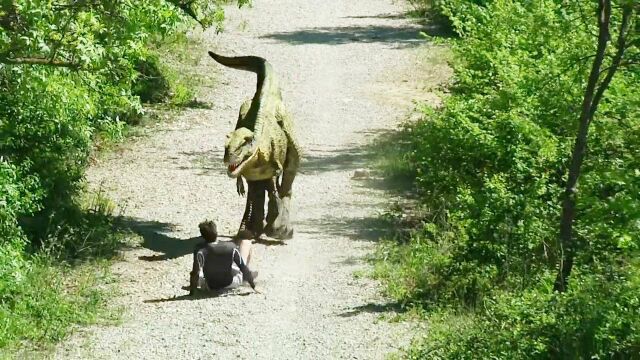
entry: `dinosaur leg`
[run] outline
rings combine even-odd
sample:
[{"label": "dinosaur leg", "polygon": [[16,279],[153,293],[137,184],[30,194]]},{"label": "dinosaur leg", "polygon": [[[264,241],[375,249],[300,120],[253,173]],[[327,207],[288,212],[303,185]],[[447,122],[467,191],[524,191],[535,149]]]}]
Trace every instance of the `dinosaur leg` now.
[{"label": "dinosaur leg", "polygon": [[257,238],[262,234],[264,226],[264,208],[266,184],[265,181],[247,181],[248,188],[247,199],[245,210],[237,236],[240,239],[248,239]]},{"label": "dinosaur leg", "polygon": [[265,234],[273,237],[276,232],[274,230],[274,221],[278,218],[279,212],[279,200],[278,190],[277,177],[272,177],[274,178],[270,179],[267,187],[268,201],[268,210],[267,210]]},{"label": "dinosaur leg", "polygon": [[251,217],[253,210],[254,203],[252,202],[251,191],[251,185],[249,185],[249,196],[247,196],[245,210],[236,238],[240,240],[245,239],[252,239],[255,237],[248,228],[247,226]]},{"label": "dinosaur leg", "polygon": [[[264,228],[265,210],[264,208],[265,204],[265,199],[266,181],[256,181],[253,185],[253,192],[252,197],[253,207],[251,216],[249,220],[249,226],[251,231],[256,239],[260,237],[263,232]],[[252,188],[249,188],[250,193],[251,192]]]},{"label": "dinosaur leg", "polygon": [[291,145],[287,150],[287,155],[282,175],[282,179],[280,184],[277,188],[277,194],[273,195],[273,202],[270,194],[269,210],[273,209],[275,214],[272,226],[266,228],[270,231],[266,235],[281,239],[291,239],[294,231],[291,222],[291,209],[292,187],[293,181],[296,175],[299,164],[299,156],[297,150]]},{"label": "dinosaur leg", "polygon": [[266,230],[265,228],[265,234],[276,239],[292,239],[294,230],[291,225],[290,207],[291,203],[291,197],[289,196],[280,198],[280,197],[274,194],[273,197],[269,201],[269,211]]}]

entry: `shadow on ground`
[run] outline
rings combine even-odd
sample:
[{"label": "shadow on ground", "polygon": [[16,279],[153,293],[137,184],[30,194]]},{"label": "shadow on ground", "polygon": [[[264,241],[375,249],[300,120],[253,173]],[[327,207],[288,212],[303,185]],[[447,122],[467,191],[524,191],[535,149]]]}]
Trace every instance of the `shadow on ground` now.
[{"label": "shadow on ground", "polygon": [[184,239],[173,237],[166,234],[174,230],[175,226],[172,224],[149,220],[136,219],[127,217],[120,220],[123,226],[140,235],[143,239],[141,246],[148,249],[162,254],[149,256],[142,256],[138,259],[149,261],[159,261],[177,258],[193,252],[195,245],[203,240],[199,237],[195,237]]},{"label": "shadow on ground", "polygon": [[[174,231],[175,225],[167,223],[149,220],[138,219],[129,217],[119,218],[119,223],[122,227],[135,233],[142,237],[142,242],[141,246],[145,248],[162,254],[147,256],[140,256],[138,259],[148,261],[160,261],[178,258],[193,252],[194,246],[204,240],[200,237],[183,238],[173,237],[166,234]],[[220,238],[229,238],[229,235],[219,235]]]},{"label": "shadow on ground", "polygon": [[409,13],[394,13],[392,14],[388,13],[384,13],[386,14],[368,15],[362,15],[346,16],[342,18],[353,19],[395,19],[393,20],[405,19],[409,17]]},{"label": "shadow on ground", "polygon": [[[295,45],[310,44],[339,45],[355,43],[382,43],[395,44],[397,49],[416,46],[426,41],[422,33],[429,37],[448,38],[456,36],[448,19],[435,15],[423,17],[418,15],[415,11],[402,14],[387,14],[352,16],[344,17],[352,19],[382,19],[392,21],[398,21],[398,26],[388,25],[368,25],[337,27],[322,27],[310,28],[289,32],[277,32],[261,36],[260,37],[288,43]],[[409,26],[403,23],[408,18],[414,18],[414,24]]]},{"label": "shadow on ground", "polygon": [[[252,291],[239,291],[235,289],[219,289],[221,290],[203,291],[199,291],[193,296],[188,294],[177,296],[156,299],[144,300],[143,303],[152,303],[150,304],[159,303],[179,301],[190,301],[206,299],[222,297],[233,296],[247,296],[255,293]],[[183,286],[183,290],[189,291],[189,289]]]},{"label": "shadow on ground", "polygon": [[304,157],[300,167],[300,174],[307,175],[314,175],[318,173],[337,171],[352,171],[352,179],[358,187],[365,189],[379,189],[406,196],[410,195],[413,184],[413,176],[409,170],[404,167],[402,157],[411,150],[405,139],[408,135],[400,131],[394,130],[372,130],[367,132],[375,138],[370,144],[356,146],[349,148],[323,152],[313,151],[317,155]]},{"label": "shadow on ground", "polygon": [[[144,255],[139,257],[139,260],[150,261],[161,261],[173,259],[188,255],[193,253],[195,246],[203,241],[202,237],[198,236],[189,238],[180,238],[166,235],[174,230],[175,225],[167,223],[125,217],[118,219],[121,228],[134,232],[142,237],[141,247],[160,253],[155,255]],[[268,246],[283,246],[287,243],[281,240],[260,238],[253,241],[253,243]],[[229,241],[235,238],[233,236],[225,234],[218,234],[218,241]]]},{"label": "shadow on ground", "polygon": [[387,303],[371,303],[355,307],[348,309],[342,313],[338,314],[338,316],[343,317],[351,317],[356,316],[362,313],[387,313],[391,312],[400,313],[406,312],[407,309],[400,303],[396,302],[391,302]]},{"label": "shadow on ground", "polygon": [[[375,130],[370,132],[374,136],[374,140],[365,145],[325,152],[318,155],[309,157],[302,163],[300,173],[309,176],[328,171],[351,171],[352,182],[357,188],[356,193],[361,191],[364,195],[372,189],[386,191],[390,194],[398,196],[402,199],[409,199],[416,196],[413,190],[413,175],[403,159],[406,153],[410,151],[410,144],[406,143],[407,134],[397,130]],[[392,218],[383,215],[385,211],[389,210],[392,204],[387,201],[369,205],[377,210],[377,214],[362,218],[350,217],[340,217],[328,215],[318,218],[303,220],[297,222],[307,233],[323,237],[344,237],[354,240],[377,241],[381,238],[391,238],[399,232],[398,223]],[[338,207],[352,205],[339,202],[333,205]]]},{"label": "shadow on ground", "polygon": [[303,158],[300,169],[300,174],[311,174],[319,172],[325,172],[349,170],[353,170],[364,167],[368,164],[368,160],[371,160],[372,154],[365,148],[351,148],[332,151],[324,151],[321,155],[307,156]]},{"label": "shadow on ground", "polygon": [[289,32],[277,32],[261,36],[261,38],[266,38],[288,43],[295,45],[310,44],[340,45],[359,42],[366,43],[383,43],[396,44],[399,48],[404,47],[416,46],[425,41],[420,35],[420,31],[425,30],[421,27],[416,26],[408,27],[402,27],[379,25],[373,25],[369,26],[327,27],[311,28]]},{"label": "shadow on ground", "polygon": [[321,218],[317,218],[296,222],[303,228],[305,233],[323,237],[345,237],[354,240],[377,241],[381,238],[391,236],[394,232],[392,223],[384,218],[375,216],[364,218],[354,218],[326,216]]},{"label": "shadow on ground", "polygon": [[449,19],[443,15],[435,13],[426,13],[416,10],[412,10],[404,13],[371,15],[349,16],[343,18],[356,19],[377,19],[400,20],[412,19],[415,23],[420,25],[420,31],[431,37],[446,38],[453,38],[458,36],[453,29],[453,26]]},{"label": "shadow on ground", "polygon": [[178,169],[183,170],[196,169],[200,171],[197,175],[207,176],[212,172],[222,174],[226,173],[226,169],[223,163],[222,153],[218,151],[204,150],[206,151],[185,151],[178,153],[182,156],[187,156],[190,165],[185,165],[181,160]]}]

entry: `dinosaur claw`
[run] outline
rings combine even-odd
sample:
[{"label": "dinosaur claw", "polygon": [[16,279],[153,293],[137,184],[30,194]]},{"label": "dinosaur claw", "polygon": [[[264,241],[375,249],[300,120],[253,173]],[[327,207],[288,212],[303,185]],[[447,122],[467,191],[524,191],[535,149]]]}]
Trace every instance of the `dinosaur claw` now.
[{"label": "dinosaur claw", "polygon": [[237,180],[237,193],[242,197],[246,196],[245,195],[245,190],[244,183],[240,177]]}]

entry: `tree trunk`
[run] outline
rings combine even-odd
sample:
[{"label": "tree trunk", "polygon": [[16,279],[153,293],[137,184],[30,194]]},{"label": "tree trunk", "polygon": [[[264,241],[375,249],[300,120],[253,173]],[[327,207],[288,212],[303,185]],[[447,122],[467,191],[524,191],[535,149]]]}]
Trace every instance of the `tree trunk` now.
[{"label": "tree trunk", "polygon": [[598,22],[599,26],[598,45],[582,104],[578,133],[575,142],[571,160],[567,182],[563,196],[560,229],[560,248],[562,252],[558,272],[554,286],[555,291],[563,292],[567,289],[568,279],[573,267],[575,252],[575,242],[573,238],[573,223],[575,216],[575,210],[577,190],[577,185],[586,149],[587,143],[589,126],[593,118],[604,93],[620,64],[626,47],[626,35],[629,29],[629,23],[633,10],[630,5],[623,7],[623,16],[616,48],[616,53],[604,79],[598,87],[598,81],[610,36],[609,30],[611,11],[611,0],[599,0],[599,13]]}]

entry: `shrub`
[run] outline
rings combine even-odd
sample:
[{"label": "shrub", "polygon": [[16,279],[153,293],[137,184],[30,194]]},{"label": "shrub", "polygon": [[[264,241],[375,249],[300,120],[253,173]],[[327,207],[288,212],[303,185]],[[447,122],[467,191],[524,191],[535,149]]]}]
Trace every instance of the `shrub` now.
[{"label": "shrub", "polygon": [[[379,249],[376,276],[386,280],[390,294],[399,301],[429,308],[452,308],[466,319],[453,329],[443,325],[446,317],[434,320],[434,327],[444,329],[429,336],[408,355],[418,358],[628,358],[639,353],[638,322],[637,305],[638,263],[633,260],[640,254],[640,182],[638,157],[640,142],[640,94],[632,89],[640,87],[640,71],[637,66],[622,67],[613,79],[592,124],[588,151],[580,180],[575,227],[577,269],[570,278],[570,293],[554,294],[552,286],[562,249],[557,244],[562,193],[575,136],[584,89],[596,43],[595,3],[546,0],[526,1],[496,0],[478,5],[468,1],[442,1],[440,10],[449,15],[462,39],[452,42],[455,56],[453,87],[441,110],[425,109],[423,119],[410,126],[411,151],[405,159],[413,171],[425,216],[409,238],[387,242]],[[621,15],[617,11],[612,18],[612,29],[619,29]],[[638,47],[631,45],[627,55],[633,59],[638,55]]]},{"label": "shrub", "polygon": [[[93,264],[89,266],[71,269],[67,266],[51,263],[51,258],[37,256],[28,258],[20,266],[20,280],[4,285],[8,292],[3,292],[0,310],[0,355],[3,349],[10,353],[26,341],[41,347],[52,341],[60,341],[72,328],[71,324],[89,324],[110,316],[105,308],[108,293],[94,285],[105,281],[103,277],[106,270],[101,266]],[[6,258],[0,258],[5,263]]]},{"label": "shrub", "polygon": [[18,223],[18,218],[20,214],[30,213],[36,210],[38,197],[36,179],[32,177],[25,177],[20,169],[12,165],[0,157],[0,287],[0,302],[6,301],[11,295],[13,287],[22,281],[23,271],[27,264],[23,253],[27,240]]},{"label": "shrub", "polygon": [[633,359],[640,356],[640,284],[637,272],[633,275],[610,277],[600,275],[582,274],[577,276],[568,292],[560,294],[549,291],[553,286],[554,275],[545,282],[547,289],[533,289],[518,293],[500,293],[487,302],[481,315],[446,313],[434,317],[430,336],[407,352],[406,357],[414,359],[557,359]]},{"label": "shrub", "polygon": [[[88,286],[98,280],[88,275],[87,285],[69,287],[68,282],[86,276],[81,270],[70,270],[69,264],[91,267],[97,259],[114,257],[121,236],[113,229],[113,220],[102,198],[87,209],[80,200],[85,168],[94,140],[100,136],[114,139],[120,137],[125,123],[135,123],[142,111],[140,96],[153,100],[168,100],[165,94],[172,93],[170,101],[179,104],[189,101],[192,93],[158,62],[154,52],[162,39],[188,29],[187,19],[194,18],[205,27],[223,21],[222,5],[228,1],[192,1],[188,2],[147,0],[123,2],[76,1],[38,2],[19,0],[0,3],[0,347],[15,345],[23,341],[56,340],[65,334],[73,323],[88,321],[102,304],[101,293]],[[141,84],[138,80],[144,71],[165,80],[169,87],[159,97],[148,92],[148,87],[163,88],[156,83]]]},{"label": "shrub", "polygon": [[[466,291],[451,290],[449,295],[457,294],[476,301],[493,288],[526,288],[539,280],[539,276],[554,268],[559,250],[556,245],[560,208],[559,199],[566,171],[566,163],[575,134],[576,108],[581,102],[582,81],[587,75],[579,60],[592,50],[591,28],[580,29],[573,16],[579,9],[541,0],[528,3],[497,1],[483,7],[474,7],[475,22],[465,24],[470,33],[453,47],[457,57],[453,94],[439,111],[425,110],[425,119],[413,125],[410,133],[413,140],[409,161],[415,170],[417,185],[428,215],[424,220],[424,229],[416,234],[410,246],[429,248],[425,253],[446,254],[448,264],[442,272],[427,265],[428,273],[448,283],[450,277],[470,279],[479,276],[485,280],[471,280]],[[581,261],[592,264],[613,254],[621,254],[637,247],[640,230],[637,225],[639,203],[636,196],[640,179],[634,175],[638,160],[630,154],[636,153],[640,144],[638,110],[628,107],[638,101],[638,94],[627,90],[639,80],[636,72],[625,72],[615,79],[611,86],[612,97],[607,97],[594,130],[579,200],[580,212],[577,222]],[[426,257],[425,264],[437,264],[443,261]],[[530,36],[539,23],[546,23],[545,28]]]}]

